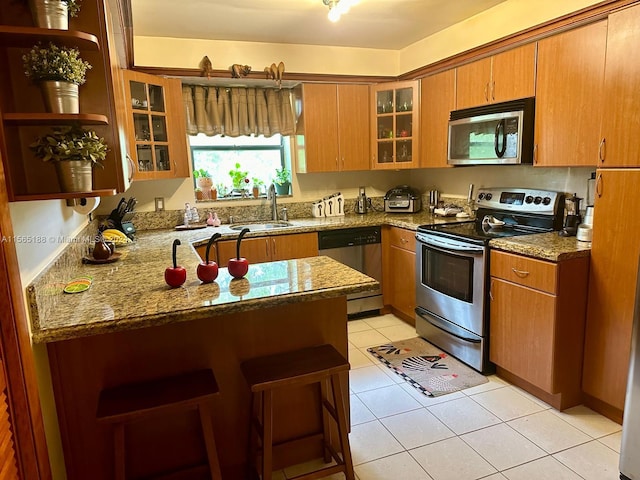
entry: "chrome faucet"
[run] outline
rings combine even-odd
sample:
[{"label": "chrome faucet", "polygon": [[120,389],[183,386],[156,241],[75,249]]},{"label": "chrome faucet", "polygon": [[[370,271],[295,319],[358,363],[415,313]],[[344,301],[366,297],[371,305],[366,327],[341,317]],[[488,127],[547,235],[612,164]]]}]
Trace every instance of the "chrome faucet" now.
[{"label": "chrome faucet", "polygon": [[277,222],[279,220],[278,218],[277,203],[275,186],[273,183],[269,186],[267,194],[267,199],[271,202],[272,220]]}]

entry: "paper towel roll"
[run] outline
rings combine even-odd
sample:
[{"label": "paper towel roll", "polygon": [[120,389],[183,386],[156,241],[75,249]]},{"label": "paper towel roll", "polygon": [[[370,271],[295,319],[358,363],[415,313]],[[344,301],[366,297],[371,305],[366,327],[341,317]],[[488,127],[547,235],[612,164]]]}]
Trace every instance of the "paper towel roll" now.
[{"label": "paper towel roll", "polygon": [[100,197],[90,197],[88,198],[83,198],[79,200],[77,204],[73,208],[76,213],[84,215],[88,215],[96,209],[100,203]]}]

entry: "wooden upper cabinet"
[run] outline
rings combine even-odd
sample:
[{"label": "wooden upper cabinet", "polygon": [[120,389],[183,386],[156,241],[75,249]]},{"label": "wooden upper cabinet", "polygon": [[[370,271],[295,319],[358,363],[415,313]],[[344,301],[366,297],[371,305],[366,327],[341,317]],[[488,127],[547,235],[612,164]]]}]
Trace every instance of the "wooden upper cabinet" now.
[{"label": "wooden upper cabinet", "polygon": [[377,84],[371,87],[371,108],[372,112],[371,135],[372,165],[374,169],[393,169],[416,168],[418,165],[420,124],[419,108],[420,94],[418,81],[406,81]]},{"label": "wooden upper cabinet", "polygon": [[369,85],[349,85],[337,85],[338,103],[338,130],[339,152],[339,171],[357,171],[370,169],[370,149],[369,124],[370,120],[369,107]]},{"label": "wooden upper cabinet", "polygon": [[369,150],[369,113],[368,106],[369,90],[367,85],[304,84],[302,91],[304,134],[304,160],[300,170],[308,173],[317,172],[329,172],[355,170],[366,170],[370,169]]},{"label": "wooden upper cabinet", "polygon": [[605,65],[605,54],[607,38],[607,21],[602,21],[597,23],[569,31],[541,40],[538,45],[535,134],[535,150],[534,161],[536,166],[596,166],[600,139],[598,135],[603,108],[603,81]]},{"label": "wooden upper cabinet", "polygon": [[490,100],[491,66],[491,57],[490,57],[457,67],[456,78],[456,109],[460,109],[487,104]]},{"label": "wooden upper cabinet", "polygon": [[[640,65],[633,56],[633,46],[640,44],[640,6],[634,6],[612,14],[608,18],[608,28],[603,102],[604,106],[601,127],[601,146],[598,163],[600,167],[633,166],[640,166],[640,143],[637,138],[640,125]],[[590,103],[595,98],[589,98]]]},{"label": "wooden upper cabinet", "polygon": [[460,109],[534,96],[535,92],[536,44],[532,43],[461,66],[457,68],[456,91],[456,109]]},{"label": "wooden upper cabinet", "polygon": [[630,354],[630,349],[637,278],[638,259],[640,255],[640,218],[636,215],[629,215],[621,209],[625,205],[637,205],[640,200],[640,170],[618,169],[613,170],[599,169],[597,173],[597,191],[595,202],[592,246],[590,256],[589,288],[583,376],[583,389],[585,393],[620,410],[624,407]]},{"label": "wooden upper cabinet", "polygon": [[338,171],[338,129],[337,125],[338,109],[337,97],[335,84],[304,84],[302,90],[302,106],[304,126],[304,147],[306,163],[304,170],[308,173]]},{"label": "wooden upper cabinet", "polygon": [[456,108],[455,95],[455,81],[456,75],[455,68],[421,79],[421,98],[420,102],[421,108],[421,146],[420,167],[447,167],[448,133],[448,124],[450,112]]},{"label": "wooden upper cabinet", "polygon": [[182,99],[181,81],[142,73],[125,70],[123,74],[125,84],[126,106],[128,114],[128,129],[129,151],[135,166],[134,180],[142,180],[176,178],[185,178],[189,176],[188,151],[187,147],[185,114]]}]

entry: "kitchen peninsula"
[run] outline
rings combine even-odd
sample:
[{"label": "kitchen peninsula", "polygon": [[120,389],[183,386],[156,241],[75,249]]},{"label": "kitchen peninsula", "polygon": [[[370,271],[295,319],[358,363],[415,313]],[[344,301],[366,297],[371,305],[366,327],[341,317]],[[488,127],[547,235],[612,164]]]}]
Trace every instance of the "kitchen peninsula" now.
[{"label": "kitchen peninsula", "polygon": [[[91,289],[78,294],[63,294],[58,285],[33,283],[28,290],[32,313],[33,341],[47,344],[68,479],[113,479],[111,431],[94,420],[99,391],[111,386],[211,367],[217,378],[221,393],[215,403],[213,421],[223,473],[237,479],[246,462],[249,404],[249,393],[240,373],[240,363],[247,359],[329,342],[347,357],[346,294],[378,288],[376,281],[327,257],[316,257],[251,265],[246,278],[233,281],[224,267],[213,284],[201,284],[195,274],[199,259],[189,244],[202,239],[203,232],[142,233],[137,243],[120,250],[122,259],[111,264],[81,266],[75,273],[94,277]],[[127,435],[128,467],[133,476],[148,475],[201,460],[205,454],[199,441],[196,415],[177,415],[164,422],[139,422]],[[275,415],[277,439],[320,430],[321,425],[313,389],[304,388],[277,398]],[[178,237],[183,244],[178,250],[178,262],[188,270],[187,281],[183,287],[171,290],[163,281],[164,269],[170,265],[171,242]],[[277,462],[296,463],[317,455],[317,444],[304,443],[287,451]]]}]

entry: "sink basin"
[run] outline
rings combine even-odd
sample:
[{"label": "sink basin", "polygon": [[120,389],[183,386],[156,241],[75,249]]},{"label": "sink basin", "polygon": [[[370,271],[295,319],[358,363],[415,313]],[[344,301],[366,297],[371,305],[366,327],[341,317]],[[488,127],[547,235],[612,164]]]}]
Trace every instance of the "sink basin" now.
[{"label": "sink basin", "polygon": [[288,222],[283,222],[280,221],[276,222],[257,223],[243,224],[236,224],[229,227],[231,230],[235,230],[239,231],[247,227],[250,231],[256,231],[276,229],[288,227],[292,226],[292,224]]}]

